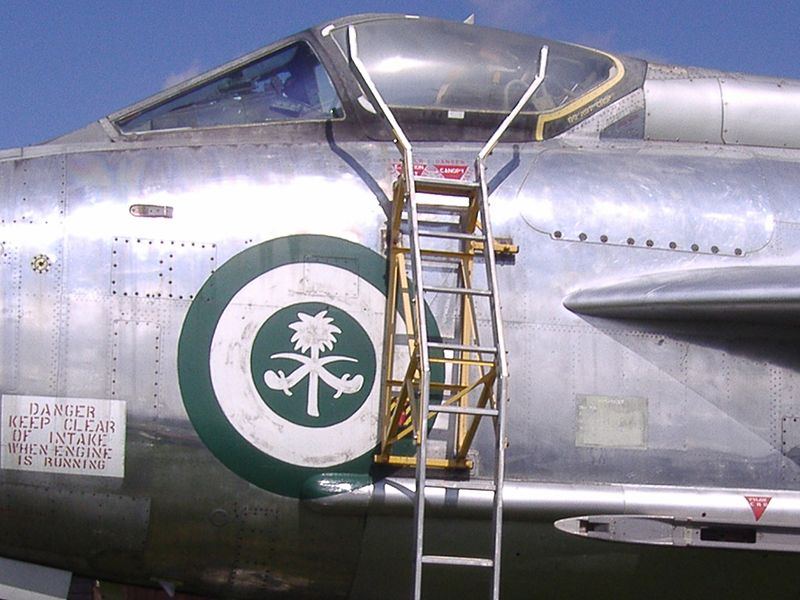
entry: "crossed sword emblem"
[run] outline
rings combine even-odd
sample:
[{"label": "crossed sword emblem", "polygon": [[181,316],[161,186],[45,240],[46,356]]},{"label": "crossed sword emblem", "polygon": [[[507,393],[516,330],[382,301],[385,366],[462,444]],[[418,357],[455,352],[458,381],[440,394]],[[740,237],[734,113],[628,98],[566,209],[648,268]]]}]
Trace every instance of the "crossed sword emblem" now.
[{"label": "crossed sword emblem", "polygon": [[289,325],[295,332],[291,339],[295,344],[295,350],[308,351],[310,355],[287,352],[272,354],[270,359],[287,359],[295,361],[301,364],[287,376],[283,370],[267,370],[264,374],[264,381],[269,388],[282,392],[287,396],[292,396],[292,388],[305,378],[309,377],[307,405],[307,414],[312,417],[319,417],[319,379],[335,390],[334,399],[338,399],[344,394],[352,394],[357,392],[363,387],[364,377],[358,374],[354,376],[348,373],[338,377],[329,371],[325,366],[338,362],[347,362],[358,363],[358,359],[336,355],[320,357],[320,353],[326,349],[332,350],[336,340],[334,333],[341,333],[340,329],[333,324],[333,319],[327,316],[327,309],[313,316],[303,313],[298,313],[299,320]]}]

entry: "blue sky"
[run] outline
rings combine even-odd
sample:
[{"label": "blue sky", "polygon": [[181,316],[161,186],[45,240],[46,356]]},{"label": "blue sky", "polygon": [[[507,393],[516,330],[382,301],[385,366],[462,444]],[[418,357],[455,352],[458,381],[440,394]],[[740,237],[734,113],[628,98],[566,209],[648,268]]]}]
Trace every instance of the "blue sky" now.
[{"label": "blue sky", "polygon": [[285,36],[336,17],[359,12],[401,12],[461,20],[474,12],[479,23],[678,64],[688,64],[800,79],[800,2],[759,0],[673,0],[668,2],[559,0],[383,0],[338,2],[334,0],[185,0],[0,0],[0,149],[39,142],[73,130],[162,89],[169,82],[208,69]]}]

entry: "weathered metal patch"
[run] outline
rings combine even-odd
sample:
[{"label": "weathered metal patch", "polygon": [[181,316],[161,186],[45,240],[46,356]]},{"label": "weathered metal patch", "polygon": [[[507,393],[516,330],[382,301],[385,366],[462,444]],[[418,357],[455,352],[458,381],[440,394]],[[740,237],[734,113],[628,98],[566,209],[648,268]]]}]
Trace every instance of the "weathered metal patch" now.
[{"label": "weathered metal patch", "polygon": [[576,445],[586,447],[621,448],[647,448],[647,399],[635,397],[616,397],[596,395],[578,395],[577,400],[577,412]]},{"label": "weathered metal patch", "polygon": [[659,152],[657,148],[636,152],[605,149],[592,154],[584,150],[548,150],[538,157],[519,193],[522,216],[531,227],[558,240],[649,250],[656,249],[714,255],[744,256],[763,248],[772,238],[775,220],[769,197],[765,194],[760,167],[750,154],[740,150],[727,152],[723,158],[694,148],[694,154],[674,155]]},{"label": "weathered metal patch", "polygon": [[126,402],[98,399],[2,395],[2,426],[0,430],[0,468],[4,469],[93,476],[124,477],[126,425]]}]

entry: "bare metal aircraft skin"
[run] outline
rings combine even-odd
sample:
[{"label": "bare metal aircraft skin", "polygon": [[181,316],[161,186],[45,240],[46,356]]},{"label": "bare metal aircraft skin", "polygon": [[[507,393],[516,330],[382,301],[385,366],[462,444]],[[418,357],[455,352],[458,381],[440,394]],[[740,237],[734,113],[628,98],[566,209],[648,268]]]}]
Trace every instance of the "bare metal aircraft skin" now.
[{"label": "bare metal aircraft skin", "polygon": [[[475,155],[534,78],[542,40],[480,27],[405,16],[367,15],[325,24],[274,44],[46,144],[0,152],[0,395],[0,596],[14,598],[25,588],[58,598],[74,575],[224,598],[409,598],[414,484],[410,471],[376,465],[387,287],[386,225],[401,159],[370,95],[360,87],[348,61],[347,28],[354,27],[365,66],[415,146],[415,175],[454,181],[473,181]],[[649,63],[549,41],[550,57],[544,83],[487,161],[493,230],[499,241],[497,273],[510,374],[501,597],[781,597],[800,587],[800,376],[797,343],[800,314],[800,82]],[[468,551],[489,536],[491,428],[483,426],[471,449],[470,490],[439,487],[429,493],[430,543]],[[443,568],[425,573],[426,598],[483,598],[484,576]],[[428,296],[429,321],[443,340],[454,336],[450,295]],[[446,445],[447,429],[437,420],[429,435]]]}]

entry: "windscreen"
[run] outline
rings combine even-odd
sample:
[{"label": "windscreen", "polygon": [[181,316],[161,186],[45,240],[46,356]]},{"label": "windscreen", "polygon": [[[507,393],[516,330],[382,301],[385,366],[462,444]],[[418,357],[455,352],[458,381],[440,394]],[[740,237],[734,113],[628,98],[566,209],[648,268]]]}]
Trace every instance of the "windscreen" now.
[{"label": "windscreen", "polygon": [[117,122],[124,133],[181,128],[200,128],[227,125],[255,124],[275,121],[298,120],[320,120],[343,116],[341,104],[328,75],[307,43],[298,42],[268,55],[254,62],[230,72],[130,118]]}]

